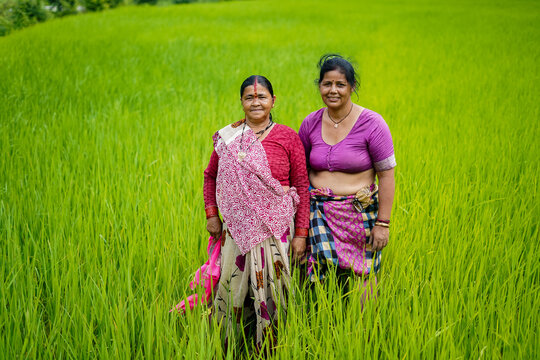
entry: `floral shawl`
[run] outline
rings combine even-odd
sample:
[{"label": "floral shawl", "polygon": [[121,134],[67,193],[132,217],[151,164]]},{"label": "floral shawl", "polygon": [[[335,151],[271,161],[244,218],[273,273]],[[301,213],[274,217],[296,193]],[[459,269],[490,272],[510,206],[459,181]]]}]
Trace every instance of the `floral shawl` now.
[{"label": "floral shawl", "polygon": [[[218,206],[231,234],[242,254],[246,254],[255,246],[271,236],[279,240],[290,226],[290,220],[294,215],[300,198],[293,186],[285,193],[279,181],[272,176],[264,148],[253,132],[249,127],[240,126],[240,121],[218,131],[213,137],[215,150],[219,158],[216,193]],[[238,158],[240,147],[246,155],[243,159]]]}]

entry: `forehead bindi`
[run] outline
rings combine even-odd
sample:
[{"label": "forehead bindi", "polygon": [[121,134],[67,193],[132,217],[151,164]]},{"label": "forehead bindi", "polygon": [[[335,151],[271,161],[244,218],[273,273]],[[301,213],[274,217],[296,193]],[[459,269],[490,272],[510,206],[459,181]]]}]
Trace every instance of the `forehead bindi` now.
[{"label": "forehead bindi", "polygon": [[333,70],[325,73],[323,77],[323,81],[326,82],[347,82],[346,76],[342,73],[337,70]]},{"label": "forehead bindi", "polygon": [[245,88],[244,92],[243,97],[259,97],[264,95],[265,96],[269,97],[270,95],[269,91],[263,86],[259,83],[258,85],[255,92],[255,86],[251,85]]}]

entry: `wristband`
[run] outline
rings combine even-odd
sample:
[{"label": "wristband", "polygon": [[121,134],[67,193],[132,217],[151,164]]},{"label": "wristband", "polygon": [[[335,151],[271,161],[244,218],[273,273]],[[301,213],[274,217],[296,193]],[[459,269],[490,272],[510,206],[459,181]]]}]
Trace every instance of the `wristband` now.
[{"label": "wristband", "polygon": [[217,206],[211,206],[206,208],[205,207],[206,219],[207,219],[218,216],[219,214]]},{"label": "wristband", "polygon": [[390,220],[385,220],[377,218],[376,221],[376,222],[387,223],[385,224],[390,224]]},{"label": "wristband", "polygon": [[304,237],[304,238],[308,236],[308,229],[304,228],[296,228],[294,237]]}]

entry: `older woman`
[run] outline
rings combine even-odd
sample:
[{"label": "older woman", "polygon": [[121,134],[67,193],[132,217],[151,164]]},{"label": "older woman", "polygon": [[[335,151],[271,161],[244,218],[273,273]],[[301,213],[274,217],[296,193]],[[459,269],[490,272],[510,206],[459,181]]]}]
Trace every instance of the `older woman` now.
[{"label": "older woman", "polygon": [[[204,195],[207,218],[207,230],[214,239],[221,238],[221,272],[213,304],[213,312],[221,319],[226,319],[228,334],[250,316],[254,315],[256,322],[256,342],[259,347],[265,335],[274,332],[272,324],[277,318],[277,309],[286,310],[286,298],[290,284],[289,244],[291,244],[293,259],[304,257],[309,217],[309,204],[308,183],[304,149],[298,135],[287,126],[274,123],[271,113],[275,100],[271,83],[264,76],[252,75],[244,81],[240,89],[241,102],[246,118],[220,129],[214,136],[214,150],[204,174]],[[223,218],[223,224],[218,215],[218,209]]]},{"label": "older woman", "polygon": [[[319,62],[320,73],[318,81],[320,94],[326,107],[309,114],[302,123],[299,134],[305,148],[309,171],[309,178],[312,188],[309,240],[311,249],[308,260],[308,273],[313,281],[324,276],[330,265],[342,271],[352,272],[367,279],[368,275],[375,275],[379,269],[381,258],[381,250],[388,244],[391,211],[395,190],[394,174],[395,160],[392,139],[388,126],[379,114],[352,102],[351,94],[359,87],[354,67],[340,55],[324,55]],[[378,186],[374,183],[377,176]]]}]

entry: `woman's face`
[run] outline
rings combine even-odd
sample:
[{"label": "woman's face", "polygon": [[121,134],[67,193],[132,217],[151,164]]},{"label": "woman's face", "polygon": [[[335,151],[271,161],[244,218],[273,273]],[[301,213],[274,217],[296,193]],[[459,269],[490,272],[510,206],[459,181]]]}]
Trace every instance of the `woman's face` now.
[{"label": "woman's face", "polygon": [[319,85],[320,93],[323,101],[329,108],[338,109],[349,103],[349,102],[353,89],[346,79],[345,75],[337,70],[333,70],[325,73],[323,78]]},{"label": "woman's face", "polygon": [[257,86],[251,85],[245,88],[242,96],[241,101],[247,120],[256,123],[261,123],[268,120],[270,112],[273,107],[275,99],[265,87],[259,84],[255,85]]}]

